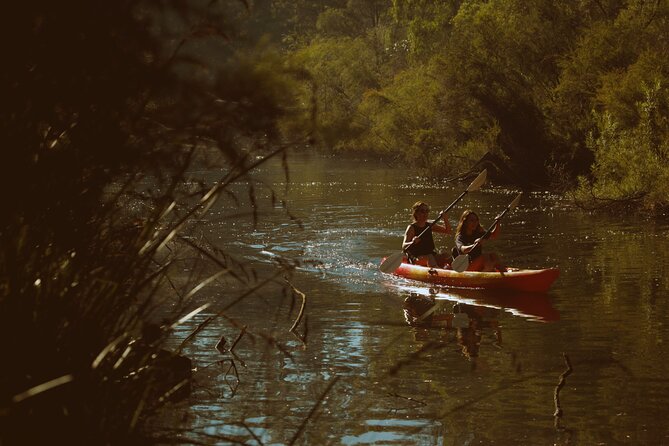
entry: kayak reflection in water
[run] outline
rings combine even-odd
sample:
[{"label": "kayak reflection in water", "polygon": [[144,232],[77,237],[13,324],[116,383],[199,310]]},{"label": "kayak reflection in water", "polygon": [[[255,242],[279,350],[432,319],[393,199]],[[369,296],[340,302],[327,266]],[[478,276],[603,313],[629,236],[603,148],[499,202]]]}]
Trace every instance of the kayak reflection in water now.
[{"label": "kayak reflection in water", "polygon": [[452,312],[442,311],[441,301],[437,301],[432,297],[413,294],[404,300],[404,316],[408,324],[414,327],[427,328],[438,328],[455,329],[455,337],[462,350],[463,355],[469,359],[478,357],[482,334],[482,330],[489,328],[493,330],[497,346],[501,345],[502,339],[500,326],[498,320],[500,309],[460,303],[453,304]]},{"label": "kayak reflection in water", "polygon": [[483,237],[486,232],[480,223],[478,215],[471,210],[465,210],[462,215],[456,228],[455,239],[457,255],[468,254],[470,263],[466,271],[506,271],[498,255],[494,253],[483,253],[482,246],[487,239],[494,240],[499,236],[500,225],[498,221],[494,229],[488,236]]},{"label": "kayak reflection in water", "polygon": [[498,319],[500,310],[487,307],[456,303],[453,308],[454,314],[466,314],[469,319],[469,326],[460,328],[459,327],[456,335],[458,342],[462,347],[462,352],[464,356],[471,359],[478,356],[482,335],[482,330],[488,328],[492,329],[495,335],[496,345],[501,345],[502,341],[501,330]]},{"label": "kayak reflection in water", "polygon": [[409,224],[405,232],[402,249],[408,253],[411,264],[421,260],[426,261],[428,266],[436,267],[434,266],[444,267],[450,259],[450,256],[442,253],[437,253],[433,237],[432,232],[436,232],[448,234],[452,233],[452,229],[447,219],[446,215],[443,216],[444,224],[432,223],[428,219],[430,208],[425,202],[419,201],[412,206],[412,212],[413,222]]}]

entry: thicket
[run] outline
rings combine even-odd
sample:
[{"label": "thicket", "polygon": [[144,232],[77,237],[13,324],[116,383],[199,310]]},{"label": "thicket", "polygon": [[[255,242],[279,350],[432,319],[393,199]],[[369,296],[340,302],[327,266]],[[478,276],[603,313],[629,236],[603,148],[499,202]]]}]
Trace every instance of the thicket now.
[{"label": "thicket", "polygon": [[[0,203],[0,350],[3,354],[0,381],[0,444],[145,444],[161,434],[145,430],[145,421],[171,398],[190,387],[190,360],[162,348],[175,325],[203,309],[192,298],[205,284],[232,282],[241,294],[258,285],[256,276],[220,246],[187,236],[193,225],[218,199],[222,215],[257,217],[261,203],[256,197],[259,187],[252,177],[253,167],[274,156],[284,156],[288,143],[281,120],[291,115],[291,125],[310,122],[308,110],[293,99],[295,79],[304,74],[287,68],[275,54],[263,48],[253,50],[245,26],[252,26],[247,2],[167,2],[66,0],[14,2],[1,16],[0,45],[5,62],[0,73]],[[220,173],[216,182],[195,176],[203,166]],[[240,181],[247,185],[242,197],[232,185]]]},{"label": "thicket", "polygon": [[498,162],[500,179],[528,188],[547,187],[569,193],[584,207],[623,206],[660,212],[668,207],[666,142],[669,138],[667,85],[669,81],[669,2],[663,0],[522,1],[518,0],[469,1],[401,0],[390,2],[344,2],[324,2],[323,10],[307,33],[303,30],[301,44],[288,47],[292,59],[312,73],[318,86],[318,126],[325,147],[340,151],[365,151],[430,174],[448,176],[468,170],[485,155]]}]

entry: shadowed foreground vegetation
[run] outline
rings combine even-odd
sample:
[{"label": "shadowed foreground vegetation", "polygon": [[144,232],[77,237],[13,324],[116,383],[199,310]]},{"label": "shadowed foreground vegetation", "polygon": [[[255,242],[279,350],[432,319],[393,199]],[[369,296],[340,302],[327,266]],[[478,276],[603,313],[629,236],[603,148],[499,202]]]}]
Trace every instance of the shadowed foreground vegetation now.
[{"label": "shadowed foreground vegetation", "polygon": [[[189,389],[190,361],[161,348],[175,324],[203,309],[192,302],[193,294],[214,280],[239,284],[239,289],[256,286],[254,274],[230,257],[224,248],[182,237],[216,200],[225,200],[226,214],[256,217],[260,204],[255,195],[259,188],[250,175],[253,167],[276,155],[284,157],[287,144],[278,121],[290,114],[299,123],[302,110],[294,103],[289,85],[300,73],[287,71],[270,52],[241,47],[241,28],[249,16],[244,2],[172,2],[168,4],[132,1],[108,2],[75,0],[64,2],[31,1],[14,5],[3,14],[0,43],[6,63],[0,77],[1,200],[0,227],[0,341],[3,369],[0,379],[0,444],[111,444],[145,443],[153,433],[145,431],[143,422],[169,399]],[[219,180],[208,182],[189,173],[193,166],[220,171]],[[248,187],[240,199],[230,187],[242,179]],[[184,261],[192,273],[179,275]],[[291,269],[286,263],[276,268]]]}]

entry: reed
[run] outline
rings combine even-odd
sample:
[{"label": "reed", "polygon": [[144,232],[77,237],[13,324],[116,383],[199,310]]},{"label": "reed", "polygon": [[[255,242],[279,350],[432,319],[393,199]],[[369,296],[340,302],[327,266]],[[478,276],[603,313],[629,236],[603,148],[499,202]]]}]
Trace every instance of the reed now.
[{"label": "reed", "polygon": [[[191,365],[188,359],[163,348],[175,325],[207,307],[192,300],[197,291],[226,277],[246,288],[258,285],[248,266],[236,262],[225,247],[196,243],[186,236],[221,196],[233,203],[233,214],[258,219],[257,183],[252,178],[253,168],[274,157],[284,157],[291,144],[283,141],[279,122],[288,112],[291,74],[268,58],[263,71],[225,48],[227,63],[206,64],[211,48],[220,48],[223,31],[211,24],[231,6],[196,7],[178,2],[169,7],[132,2],[70,1],[62,2],[27,2],[13,11],[12,21],[0,31],[3,51],[11,61],[2,76],[0,114],[1,167],[0,184],[0,342],[3,368],[0,378],[0,444],[35,444],[62,441],[72,444],[144,443],[150,435],[144,421],[164,404],[189,390]],[[193,166],[219,169],[220,177],[215,182],[192,177]],[[205,39],[205,52],[189,52],[188,43],[195,39]],[[231,187],[240,181],[247,185],[244,198]],[[182,275],[176,266],[189,264],[194,274]]]}]

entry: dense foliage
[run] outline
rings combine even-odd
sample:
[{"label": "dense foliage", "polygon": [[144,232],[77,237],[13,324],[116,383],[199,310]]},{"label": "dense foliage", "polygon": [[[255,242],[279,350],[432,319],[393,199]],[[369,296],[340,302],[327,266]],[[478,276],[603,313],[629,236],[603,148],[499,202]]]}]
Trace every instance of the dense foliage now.
[{"label": "dense foliage", "polygon": [[631,205],[643,209],[662,209],[667,207],[667,141],[669,137],[669,39],[669,2],[663,0],[588,0],[580,1],[460,0],[438,1],[432,0],[352,1],[327,3],[317,20],[302,35],[299,45],[288,48],[295,62],[308,68],[318,83],[319,131],[327,148],[370,152],[445,176],[467,170],[487,153],[506,166],[504,179],[526,187],[546,186],[569,191],[585,206]]}]

